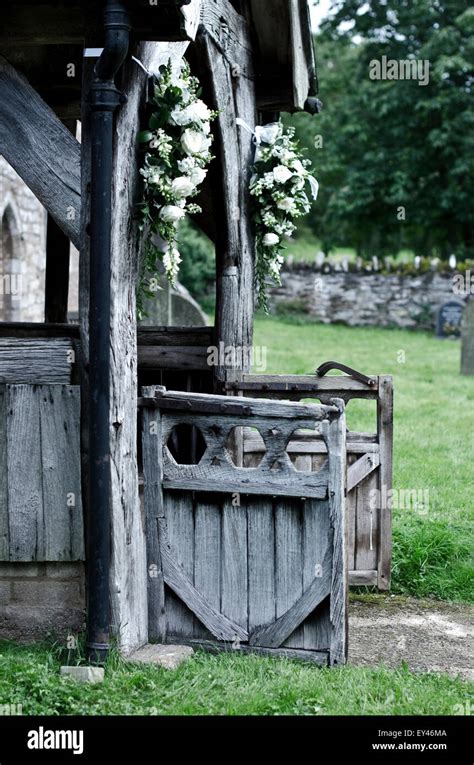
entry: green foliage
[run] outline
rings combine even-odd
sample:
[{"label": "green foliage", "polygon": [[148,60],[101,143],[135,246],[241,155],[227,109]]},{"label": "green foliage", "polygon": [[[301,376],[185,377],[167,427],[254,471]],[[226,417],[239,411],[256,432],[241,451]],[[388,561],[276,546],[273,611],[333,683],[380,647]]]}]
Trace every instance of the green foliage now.
[{"label": "green foliage", "polygon": [[81,685],[59,675],[60,659],[57,652],[48,646],[17,646],[6,641],[0,641],[0,683],[3,698],[11,704],[22,704],[24,715],[349,715],[452,715],[460,703],[465,705],[473,691],[469,682],[435,673],[411,673],[404,664],[398,669],[358,667],[318,668],[305,663],[281,659],[238,655],[233,651],[216,656],[200,653],[174,671],[147,665],[138,666],[124,661],[114,652],[109,659],[103,684]]},{"label": "green foliage", "polygon": [[[309,220],[325,251],[342,244],[353,246],[361,256],[393,254],[406,247],[421,255],[446,257],[454,251],[459,260],[474,254],[474,108],[472,102],[474,79],[474,13],[467,0],[414,0],[408,3],[395,0],[382,4],[378,0],[333,0],[333,18],[324,23],[317,44],[323,113],[315,119],[303,114],[290,119],[301,141],[308,146],[320,187],[319,204]],[[429,83],[423,87],[415,80],[370,80],[370,62],[383,56],[397,61],[412,58],[430,63]],[[322,135],[323,148],[313,148],[315,135]],[[398,208],[405,208],[405,221],[397,219]]]},{"label": "green foliage", "polygon": [[179,247],[182,260],[180,267],[180,281],[198,301],[208,297],[214,289],[215,279],[215,252],[214,247],[210,240],[187,219],[180,224],[178,237],[179,241]]}]

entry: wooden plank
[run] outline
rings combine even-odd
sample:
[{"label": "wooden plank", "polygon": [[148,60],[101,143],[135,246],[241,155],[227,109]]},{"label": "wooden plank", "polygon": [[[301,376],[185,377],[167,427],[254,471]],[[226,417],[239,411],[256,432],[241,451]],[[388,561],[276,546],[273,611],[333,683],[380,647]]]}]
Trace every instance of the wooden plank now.
[{"label": "wooden plank", "polygon": [[[256,417],[298,420],[308,420],[321,421],[330,413],[336,411],[334,406],[328,406],[312,404],[291,403],[283,401],[278,404],[278,415],[271,414],[276,410],[274,404],[267,400],[204,394],[188,392],[167,391],[162,386],[155,386],[155,397],[143,397],[139,403],[143,406],[153,406],[176,411],[196,412],[201,411],[208,414],[217,413],[246,417]],[[313,428],[314,424],[310,422],[303,423],[297,422],[294,428],[301,427]],[[252,422],[248,427],[259,427],[259,422]],[[246,426],[245,421],[239,424]]]},{"label": "wooden plank", "polygon": [[347,658],[348,632],[348,589],[347,566],[347,543],[345,519],[346,448],[346,430],[343,401],[336,399],[334,403],[340,407],[340,415],[325,421],[321,429],[327,444],[329,460],[329,501],[330,517],[333,533],[332,582],[330,600],[331,638],[330,651],[330,664],[344,664]]},{"label": "wooden plank", "polygon": [[316,474],[297,473],[290,469],[286,471],[269,470],[261,471],[261,467],[249,476],[246,469],[239,469],[229,465],[217,467],[210,465],[178,465],[170,469],[169,460],[165,464],[163,489],[176,489],[205,492],[210,491],[223,493],[236,492],[251,495],[291,497],[302,497],[317,499],[326,499],[328,489],[328,473],[327,468]]},{"label": "wooden plank", "polygon": [[141,369],[167,369],[190,370],[209,370],[209,366],[207,363],[208,356],[206,347],[192,346],[179,346],[175,347],[169,346],[162,347],[158,346],[138,346],[138,363]]},{"label": "wooden plank", "polygon": [[44,536],[44,517],[40,438],[40,420],[39,407],[40,389],[29,385],[7,385],[6,390],[7,432],[7,458],[9,533],[10,542],[9,557],[11,561],[23,561],[44,560],[45,541]]},{"label": "wooden plank", "polygon": [[[301,597],[303,593],[302,531],[302,500],[293,500],[287,499],[275,501],[275,537],[276,559],[275,564],[276,592],[276,615],[279,620]],[[298,648],[303,648],[304,640],[302,627],[298,627],[285,643],[285,647]]]},{"label": "wooden plank", "polygon": [[[174,492],[166,491],[163,498],[167,530],[168,542],[174,562],[192,583],[194,574],[194,524],[192,495],[188,492]],[[167,620],[167,632],[187,637],[192,637],[194,629],[194,619],[192,611],[172,592],[165,591],[165,605]],[[165,571],[165,583],[167,582]]]},{"label": "wooden plank", "polygon": [[[201,501],[198,497],[195,501],[194,552],[194,584],[214,609],[219,611],[221,594],[220,582],[221,562],[221,506],[216,502],[210,502],[205,498]],[[194,628],[194,637],[210,637],[209,632],[195,619]]]},{"label": "wooden plank", "polygon": [[369,476],[380,464],[379,456],[375,454],[365,454],[347,468],[347,491],[349,492],[357,486]]},{"label": "wooden plank", "polygon": [[0,561],[8,561],[10,543],[9,534],[8,489],[7,456],[7,404],[6,387],[0,384]]},{"label": "wooden plank", "polygon": [[237,12],[228,0],[214,0],[213,3],[203,2],[201,10],[201,23],[224,59],[240,68],[240,74],[248,78],[254,78],[254,71],[252,57],[252,47],[250,41],[251,32],[245,18]]},{"label": "wooden plank", "polygon": [[[213,150],[216,157],[210,178],[213,197],[212,202],[215,220],[223,223],[216,227],[216,343],[223,342],[225,347],[247,348],[252,346],[254,299],[254,254],[255,246],[251,223],[251,203],[249,184],[253,154],[252,135],[236,125],[236,118],[242,118],[252,126],[257,125],[255,82],[252,76],[252,44],[250,31],[242,20],[238,35],[232,35],[226,19],[233,12],[226,2],[226,15],[216,21],[219,25],[217,43],[214,32],[208,32],[203,24],[196,39],[196,53],[201,71],[209,74],[204,84],[207,100],[219,112],[214,127],[215,139]],[[230,371],[226,366],[217,366],[215,372],[218,380],[225,381]],[[204,12],[212,12],[215,3],[204,3]],[[231,45],[232,55],[227,56],[227,45]],[[250,372],[249,367],[239,371]]]},{"label": "wooden plank", "polygon": [[148,639],[158,642],[163,642],[166,638],[166,622],[164,580],[160,547],[158,518],[164,519],[163,497],[161,485],[162,477],[162,469],[161,416],[159,411],[145,410],[142,415],[142,444],[143,464],[146,542],[147,566],[148,633]]},{"label": "wooden plank", "polygon": [[247,507],[234,507],[230,501],[224,501],[223,505],[222,528],[222,538],[221,579],[222,583],[221,604],[221,612],[242,627],[247,634],[248,626],[248,576],[247,553],[248,549],[247,540]]},{"label": "wooden plank", "polygon": [[167,541],[167,535],[165,522],[159,519],[161,546],[162,560],[165,583],[170,587],[209,630],[216,637],[221,640],[228,641],[240,640],[247,641],[249,636],[247,630],[230,618],[214,609],[203,595],[197,590],[181,568],[176,562],[173,553]]},{"label": "wooden plank", "polygon": [[374,570],[365,571],[361,570],[349,570],[349,582],[351,586],[377,586],[378,573],[376,569]]},{"label": "wooden plank", "polygon": [[377,568],[379,531],[379,505],[378,496],[374,503],[374,494],[377,490],[378,481],[376,474],[373,473],[355,488],[356,496],[356,522],[357,538],[354,569],[359,570],[371,570]]},{"label": "wooden plank", "polygon": [[181,347],[191,347],[196,348],[196,346],[208,347],[213,345],[213,337],[214,329],[211,327],[150,327],[140,326],[137,328],[138,342],[138,346]]},{"label": "wooden plank", "polygon": [[328,544],[322,567],[322,576],[313,579],[307,589],[305,589],[301,597],[273,623],[257,629],[250,635],[249,644],[275,648],[280,647],[286,639],[288,645],[290,640],[296,642],[299,637],[294,632],[302,623],[329,594],[331,590],[332,570],[331,561],[332,551]]},{"label": "wooden plank", "polygon": [[380,459],[379,488],[381,495],[379,541],[380,539],[378,571],[378,586],[382,591],[390,588],[391,569],[392,533],[392,517],[391,510],[386,500],[392,487],[393,431],[393,384],[391,376],[382,376],[379,384],[380,392],[377,410],[377,418],[380,449]]},{"label": "wooden plank", "polygon": [[73,348],[71,340],[67,338],[36,339],[32,340],[20,338],[0,338],[0,383],[25,384],[49,384],[70,383],[73,357]]},{"label": "wooden plank", "polygon": [[80,248],[80,215],[81,201],[80,178],[80,147],[77,141],[22,75],[9,64],[4,58],[0,56],[0,152],[32,191],[76,247]]},{"label": "wooden plank", "polygon": [[271,500],[252,498],[248,512],[248,552],[249,632],[254,631],[256,627],[273,622],[276,617],[275,590],[275,525],[273,509]]},{"label": "wooden plank", "polygon": [[[209,651],[215,653],[237,651],[244,654],[252,654],[269,657],[312,662],[312,663],[324,666],[328,664],[328,651],[310,651],[287,648],[272,649],[255,646],[251,646],[241,643],[236,643],[231,647],[226,643],[197,639],[180,641],[186,645],[189,645],[195,648]],[[171,634],[166,642],[170,643],[177,642]]]},{"label": "wooden plank", "polygon": [[[332,546],[333,542],[329,516],[329,507],[328,502],[307,500],[304,505],[303,518],[303,589],[307,590],[315,578],[323,578],[327,552],[330,551],[328,563],[331,567]],[[329,649],[330,641],[330,623],[328,602],[325,600],[307,617],[303,625],[305,649]]]},{"label": "wooden plank", "polygon": [[244,374],[237,380],[229,382],[226,387],[230,389],[235,389],[249,392],[262,390],[266,394],[273,392],[281,392],[296,393],[300,390],[307,393],[312,391],[333,392],[350,392],[371,393],[376,398],[378,389],[377,376],[373,376],[375,383],[374,387],[345,375],[328,375],[324,377],[313,375],[256,375]]},{"label": "wooden plank", "polygon": [[82,507],[80,457],[80,389],[76,386],[41,386],[38,391],[39,401],[41,444],[41,462],[43,482],[44,528],[44,556],[36,560],[57,561],[69,561],[84,560],[84,529]]}]

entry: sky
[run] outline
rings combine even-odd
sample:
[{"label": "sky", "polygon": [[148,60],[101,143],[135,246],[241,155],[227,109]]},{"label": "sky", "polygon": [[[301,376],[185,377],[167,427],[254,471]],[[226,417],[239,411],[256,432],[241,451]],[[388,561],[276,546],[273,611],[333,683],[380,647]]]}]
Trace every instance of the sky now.
[{"label": "sky", "polygon": [[309,0],[309,3],[311,11],[311,17],[313,30],[317,30],[320,22],[328,15],[328,11],[331,5],[331,0],[321,0],[317,6],[313,6],[313,0]]}]

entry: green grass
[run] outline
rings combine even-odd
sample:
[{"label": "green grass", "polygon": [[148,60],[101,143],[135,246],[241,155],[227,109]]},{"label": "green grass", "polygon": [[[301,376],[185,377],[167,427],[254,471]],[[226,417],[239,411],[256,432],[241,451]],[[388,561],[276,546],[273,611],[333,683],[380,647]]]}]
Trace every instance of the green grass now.
[{"label": "green grass", "polygon": [[200,653],[174,671],[148,666],[131,665],[113,654],[108,664],[104,684],[82,686],[59,676],[61,653],[49,646],[21,647],[0,640],[0,699],[1,703],[22,704],[22,714],[61,715],[80,714],[131,715],[328,715],[451,715],[456,713],[457,705],[465,705],[472,696],[473,685],[459,679],[437,674],[412,674],[405,666],[397,670],[347,667],[328,669],[282,659],[271,659],[227,653],[216,656]]},{"label": "green grass", "polygon": [[[474,469],[474,379],[459,375],[460,345],[457,341],[441,340],[424,333],[318,324],[296,319],[257,318],[254,343],[267,347],[268,373],[310,374],[323,360],[336,359],[367,374],[391,374],[394,378],[395,400],[394,451],[394,489],[428,491],[429,508],[394,510],[392,590],[397,593],[409,593],[415,596],[470,602],[474,600],[472,555],[473,545]],[[375,407],[373,402],[353,401],[347,407],[348,426],[352,429],[375,431]]]}]

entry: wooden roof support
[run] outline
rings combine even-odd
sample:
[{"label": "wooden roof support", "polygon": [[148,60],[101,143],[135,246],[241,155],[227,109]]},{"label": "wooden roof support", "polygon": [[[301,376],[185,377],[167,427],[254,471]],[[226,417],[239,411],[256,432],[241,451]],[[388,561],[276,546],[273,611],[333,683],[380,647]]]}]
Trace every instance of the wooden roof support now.
[{"label": "wooden roof support", "polygon": [[0,152],[20,176],[52,216],[60,228],[76,246],[80,247],[80,145],[76,139],[24,78],[4,58],[0,56]]},{"label": "wooden roof support", "polygon": [[[216,343],[223,342],[226,347],[250,347],[252,343],[254,300],[253,276],[254,244],[250,220],[249,178],[253,152],[251,134],[237,127],[235,118],[240,117],[253,127],[256,123],[255,83],[253,77],[252,47],[249,28],[246,22],[226,0],[218,0],[215,9],[208,4],[204,5],[196,48],[200,71],[209,73],[205,85],[219,114],[215,123],[216,140],[213,149],[217,159],[211,171],[214,215],[216,222],[217,297],[216,316]],[[216,371],[217,380],[223,381],[229,370],[219,367]]]}]

